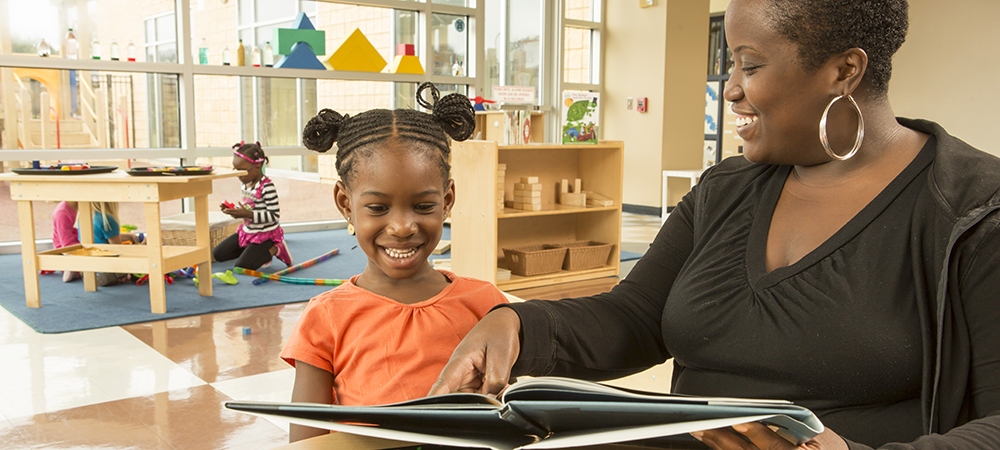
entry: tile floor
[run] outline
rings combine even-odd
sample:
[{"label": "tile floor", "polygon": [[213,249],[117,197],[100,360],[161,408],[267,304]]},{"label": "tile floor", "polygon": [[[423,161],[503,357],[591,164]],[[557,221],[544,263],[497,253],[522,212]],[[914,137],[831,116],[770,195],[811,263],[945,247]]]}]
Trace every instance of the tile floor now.
[{"label": "tile floor", "polygon": [[[288,401],[294,373],[277,355],[306,303],[297,303],[54,335],[38,334],[0,307],[0,359],[4,364],[0,372],[0,449],[171,449],[175,450],[270,449],[287,443],[287,423],[273,422],[223,409],[222,402],[230,400]],[[622,248],[641,253],[656,234],[660,224],[657,217],[624,214]],[[573,295],[601,292],[613,286],[614,281],[579,285]],[[661,375],[654,387],[669,383],[669,375]],[[251,326],[252,335],[242,336],[242,328]],[[623,263],[623,276],[635,262]],[[536,290],[524,295],[545,294]],[[550,296],[563,292],[550,290]]]}]

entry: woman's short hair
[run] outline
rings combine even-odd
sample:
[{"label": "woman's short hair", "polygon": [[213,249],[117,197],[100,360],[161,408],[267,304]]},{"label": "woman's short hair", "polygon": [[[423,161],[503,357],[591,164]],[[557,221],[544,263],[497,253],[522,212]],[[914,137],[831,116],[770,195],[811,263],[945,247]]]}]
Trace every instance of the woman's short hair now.
[{"label": "woman's short hair", "polygon": [[766,0],[767,16],[771,18],[771,26],[782,36],[797,45],[801,61],[808,70],[816,70],[832,56],[853,48],[860,48],[866,52],[869,60],[865,76],[869,83],[871,94],[882,96],[887,93],[892,66],[892,57],[904,42],[908,27],[908,0]]}]

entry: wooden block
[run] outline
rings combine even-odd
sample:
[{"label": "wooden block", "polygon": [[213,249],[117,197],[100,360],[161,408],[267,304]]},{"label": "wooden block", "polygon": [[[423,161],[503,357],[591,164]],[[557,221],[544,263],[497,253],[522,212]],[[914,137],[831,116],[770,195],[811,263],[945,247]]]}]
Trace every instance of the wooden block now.
[{"label": "wooden block", "polygon": [[581,179],[577,178],[576,177],[574,184],[574,188],[573,192],[576,193],[582,193],[582,184]]},{"label": "wooden block", "polygon": [[534,191],[530,190],[519,190],[515,189],[513,192],[513,196],[528,197],[541,197],[541,191],[539,190]]},{"label": "wooden block", "polygon": [[539,183],[514,183],[514,190],[532,190],[541,191],[543,186]]},{"label": "wooden block", "polygon": [[534,184],[539,183],[539,178],[537,177],[520,177],[520,179],[521,183],[530,184]]},{"label": "wooden block", "polygon": [[586,194],[580,193],[560,193],[559,198],[559,203],[564,205],[577,206],[587,206]]},{"label": "wooden block", "polygon": [[505,207],[512,208],[514,208],[514,202],[512,201],[506,201],[505,199],[504,203]]},{"label": "wooden block", "polygon": [[441,239],[438,243],[432,253],[433,254],[439,255],[449,251],[451,246],[451,241]]},{"label": "wooden block", "polygon": [[597,206],[614,206],[614,200],[603,195],[595,192],[589,191],[585,191],[582,193],[586,194],[587,202],[588,205]]},{"label": "wooden block", "polygon": [[499,164],[498,165],[498,170],[501,171],[505,171],[506,169],[506,164],[501,163]]},{"label": "wooden block", "polygon": [[513,203],[515,209],[530,211],[539,211],[542,209],[542,205],[540,203],[536,204],[526,203],[518,203]]},{"label": "wooden block", "polygon": [[541,197],[528,197],[514,196],[513,200],[515,203],[536,204],[541,204]]},{"label": "wooden block", "polygon": [[563,178],[560,182],[560,193],[567,193],[569,192],[568,187],[568,180]]}]

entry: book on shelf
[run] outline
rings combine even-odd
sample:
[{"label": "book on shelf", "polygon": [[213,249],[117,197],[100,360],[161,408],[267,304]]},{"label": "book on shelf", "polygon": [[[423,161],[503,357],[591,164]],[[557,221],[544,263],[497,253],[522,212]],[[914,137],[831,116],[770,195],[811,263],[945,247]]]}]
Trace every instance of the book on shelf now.
[{"label": "book on shelf", "polygon": [[598,103],[600,94],[596,92],[567,90],[562,93],[563,104],[561,120],[562,132],[561,143],[566,144],[597,144],[600,119],[600,109]]},{"label": "book on shelf", "polygon": [[506,389],[496,398],[477,394],[455,393],[387,405],[365,406],[349,406],[300,403],[245,402],[233,401],[224,403],[228,409],[264,416],[273,416],[301,425],[372,437],[429,444],[483,448],[499,450],[560,448],[656,439],[697,444],[688,433],[750,422],[763,422],[793,444],[803,443],[823,431],[823,425],[811,411],[788,401],[687,396],[636,391],[593,382],[557,377],[523,378]]}]

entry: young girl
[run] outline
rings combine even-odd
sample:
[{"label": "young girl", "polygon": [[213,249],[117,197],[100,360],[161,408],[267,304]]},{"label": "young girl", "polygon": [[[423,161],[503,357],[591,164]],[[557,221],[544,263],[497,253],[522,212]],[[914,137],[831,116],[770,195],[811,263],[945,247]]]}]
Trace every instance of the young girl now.
[{"label": "young girl", "polygon": [[222,212],[235,218],[243,219],[244,223],[237,232],[224,240],[213,249],[213,256],[218,262],[238,258],[234,266],[252,270],[269,265],[272,257],[276,256],[289,267],[294,264],[283,238],[284,234],[279,222],[280,212],[277,193],[273,183],[263,172],[263,166],[268,160],[259,143],[244,144],[242,142],[234,146],[233,168],[237,170],[244,170],[248,174],[238,177],[242,184],[242,200],[237,208],[229,208],[224,205],[220,205]]},{"label": "young girl", "polygon": [[[52,239],[54,248],[60,248],[72,245],[79,244],[78,231],[75,227],[75,223],[77,219],[77,212],[78,202],[72,201],[62,201],[57,206],[52,213],[53,227],[53,234]],[[63,282],[68,282],[81,277],[80,272],[68,271],[63,271]]]},{"label": "young girl", "polygon": [[[455,200],[455,186],[450,176],[448,135],[457,140],[468,139],[474,128],[474,113],[468,99],[455,93],[442,98],[432,84],[424,83],[418,90],[418,102],[433,114],[409,110],[372,110],[350,117],[325,108],[309,122],[302,134],[305,147],[323,152],[338,144],[336,166],[340,179],[334,187],[335,204],[355,231],[355,235],[369,262],[363,272],[336,288],[310,300],[280,356],[296,370],[292,401],[351,405],[391,403],[425,396],[462,337],[495,305],[507,302],[503,294],[492,284],[433,269],[427,260],[441,238],[444,221]],[[292,425],[291,442],[328,431]],[[429,88],[435,103],[430,105],[421,95]]]},{"label": "young girl", "polygon": [[[140,243],[136,235],[129,233],[120,233],[119,216],[119,204],[115,202],[91,202],[93,234],[93,240],[95,244],[120,244],[125,241]],[[108,286],[118,284],[128,277],[128,273],[96,273],[96,279],[98,286]]]}]

